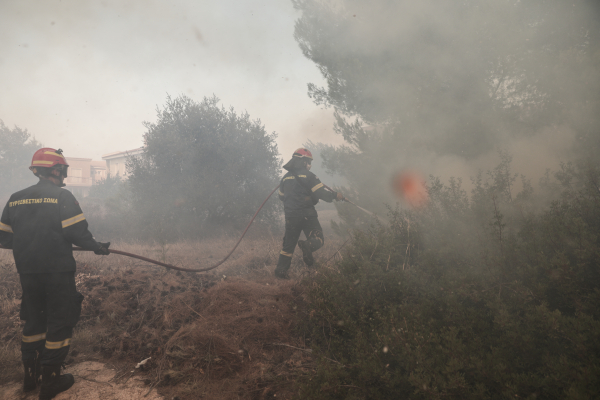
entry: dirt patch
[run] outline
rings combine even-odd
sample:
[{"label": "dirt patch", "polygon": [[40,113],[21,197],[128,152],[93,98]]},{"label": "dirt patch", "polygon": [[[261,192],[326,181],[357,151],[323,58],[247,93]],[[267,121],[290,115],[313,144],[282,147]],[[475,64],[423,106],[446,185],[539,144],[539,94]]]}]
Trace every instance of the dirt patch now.
[{"label": "dirt patch", "polygon": [[[56,396],[54,400],[161,400],[165,398],[159,395],[155,389],[148,389],[141,378],[135,377],[121,383],[115,383],[116,371],[108,367],[104,364],[96,362],[84,362],[71,366],[66,372],[74,375],[76,382],[72,388]],[[30,400],[37,399],[39,390],[33,391],[25,395],[23,394],[19,383],[14,383],[0,387],[0,398],[5,399],[15,399]]]}]

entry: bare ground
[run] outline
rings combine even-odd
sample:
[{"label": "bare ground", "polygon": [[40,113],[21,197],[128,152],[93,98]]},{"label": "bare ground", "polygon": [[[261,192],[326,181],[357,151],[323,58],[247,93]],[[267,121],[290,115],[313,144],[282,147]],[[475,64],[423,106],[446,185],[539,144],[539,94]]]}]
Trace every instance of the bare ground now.
[{"label": "bare ground", "polygon": [[[299,376],[310,374],[314,367],[309,346],[297,324],[303,316],[304,297],[300,277],[319,272],[305,268],[299,254],[295,254],[289,281],[276,280],[272,275],[280,248],[280,238],[244,241],[228,262],[213,272],[201,274],[177,272],[115,255],[99,257],[91,253],[78,253],[77,289],[85,296],[81,319],[75,331],[70,355],[67,359],[67,371],[76,374],[76,386],[56,399],[159,399],[240,399],[293,398],[295,382]],[[2,250],[0,254],[0,373],[0,399],[21,398],[20,381],[22,377],[19,348],[22,322],[18,318],[20,299],[20,286],[10,251]],[[202,268],[217,263],[232,247],[237,238],[227,238],[219,240],[150,246],[146,245],[114,244],[115,248],[181,266]],[[341,243],[330,240],[316,255],[319,268],[328,268]],[[147,359],[145,364],[135,369],[139,362]]]}]

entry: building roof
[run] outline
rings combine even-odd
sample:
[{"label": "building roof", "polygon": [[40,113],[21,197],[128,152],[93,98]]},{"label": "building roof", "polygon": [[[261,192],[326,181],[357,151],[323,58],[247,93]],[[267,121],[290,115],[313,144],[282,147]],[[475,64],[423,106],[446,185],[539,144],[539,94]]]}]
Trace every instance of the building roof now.
[{"label": "building roof", "polygon": [[130,150],[120,151],[109,153],[102,155],[102,159],[104,160],[108,160],[116,158],[138,155],[142,153],[143,151],[143,147],[142,147]]}]

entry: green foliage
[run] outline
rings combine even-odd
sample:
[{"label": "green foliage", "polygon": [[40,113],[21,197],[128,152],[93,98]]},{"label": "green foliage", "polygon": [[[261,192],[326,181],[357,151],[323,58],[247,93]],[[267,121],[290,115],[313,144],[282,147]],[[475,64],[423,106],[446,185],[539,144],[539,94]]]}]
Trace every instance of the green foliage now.
[{"label": "green foliage", "polygon": [[8,200],[8,197],[13,193],[37,182],[37,178],[28,169],[31,164],[33,153],[43,146],[33,138],[32,138],[28,131],[15,126],[11,131],[0,119],[0,199]]},{"label": "green foliage", "polygon": [[[278,184],[280,162],[275,141],[276,133],[268,134],[259,120],[251,121],[247,113],[238,116],[233,110],[219,107],[217,97],[204,98],[202,102],[196,102],[184,95],[174,99],[168,98],[164,108],[158,110],[156,123],[146,122],[144,156],[131,159],[128,167],[134,214],[136,225],[143,236],[159,240],[172,240],[214,232],[215,229],[231,226],[238,228],[248,221],[265,198]],[[262,210],[260,218],[266,222],[273,221],[278,211],[277,199],[271,199]]]},{"label": "green foliage", "polygon": [[119,175],[112,177],[109,173],[108,176],[90,188],[89,196],[100,199],[108,199],[113,197],[117,195],[120,189],[124,183]]},{"label": "green foliage", "polygon": [[449,398],[472,399],[538,398],[549,399],[591,399],[600,396],[600,196],[597,185],[600,180],[600,169],[595,164],[565,165],[556,175],[555,187],[561,188],[554,201],[545,209],[534,212],[530,185],[515,195],[509,155],[504,154],[499,167],[478,178],[470,197],[461,187],[461,181],[454,179],[445,185],[435,178],[430,186],[431,205],[419,213],[389,210],[389,225],[372,226],[371,230],[353,233],[352,243],[335,268],[323,269],[308,284],[308,318],[304,327],[318,357],[317,373],[301,381],[299,398],[324,399],[436,399]]},{"label": "green foliage", "polygon": [[122,180],[118,175],[113,177],[109,174],[107,178],[101,181],[96,185],[92,186],[90,190],[89,196],[81,200],[82,207],[85,211],[87,219],[94,234],[98,240],[130,240],[141,236],[132,218],[133,213],[132,195],[130,187],[127,181]]}]

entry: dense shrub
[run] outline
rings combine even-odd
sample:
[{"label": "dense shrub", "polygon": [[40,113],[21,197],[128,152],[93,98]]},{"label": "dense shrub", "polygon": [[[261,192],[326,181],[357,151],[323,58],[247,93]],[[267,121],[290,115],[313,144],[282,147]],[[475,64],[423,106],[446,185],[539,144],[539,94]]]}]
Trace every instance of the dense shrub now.
[{"label": "dense shrub", "polygon": [[[157,110],[157,121],[144,123],[147,131],[144,135],[144,153],[139,157],[132,157],[127,166],[129,175],[128,183],[132,196],[132,218],[141,233],[141,238],[162,241],[169,241],[210,236],[226,227],[241,229],[278,183],[280,162],[274,132],[269,134],[259,120],[251,120],[247,113],[237,114],[233,108],[227,109],[218,105],[219,99],[214,96],[198,102],[182,95],[174,99],[169,96],[164,107]],[[266,223],[275,223],[279,214],[279,202],[274,198],[265,204],[259,219]]]},{"label": "dense shrub", "polygon": [[[162,245],[182,240],[205,238],[239,231],[247,224],[266,198],[278,185],[280,161],[275,140],[277,134],[267,132],[259,120],[251,120],[247,113],[237,114],[233,108],[227,109],[218,105],[219,99],[213,96],[198,102],[182,95],[176,98],[168,97],[164,107],[157,109],[156,122],[145,122],[143,155],[129,158],[127,163],[128,179],[123,181],[117,177],[109,177],[93,188],[83,205],[94,234],[105,238],[154,242]],[[274,195],[266,202],[255,222],[264,230],[277,229],[282,205]]]},{"label": "dense shrub", "polygon": [[491,398],[591,399],[600,396],[600,220],[599,169],[594,167],[564,165],[553,184],[557,197],[550,205],[537,212],[532,189],[526,181],[519,195],[513,195],[516,176],[510,173],[510,158],[506,154],[498,168],[475,179],[473,192],[468,196],[457,179],[444,184],[434,179],[430,186],[431,204],[419,213],[390,209],[388,225],[373,226],[369,231],[353,233],[352,244],[334,269],[325,269],[308,283],[309,313],[305,328],[319,357],[317,373],[301,382],[299,397],[317,399],[375,399],[380,398],[433,399],[450,398],[473,399]]},{"label": "dense shrub", "polygon": [[91,188],[89,196],[80,201],[88,221],[90,225],[90,229],[98,240],[109,240],[113,241],[122,240],[129,241],[142,237],[138,227],[132,217],[134,210],[134,205],[132,201],[133,195],[129,184],[127,180],[122,180],[119,176],[113,177],[109,176]]}]

